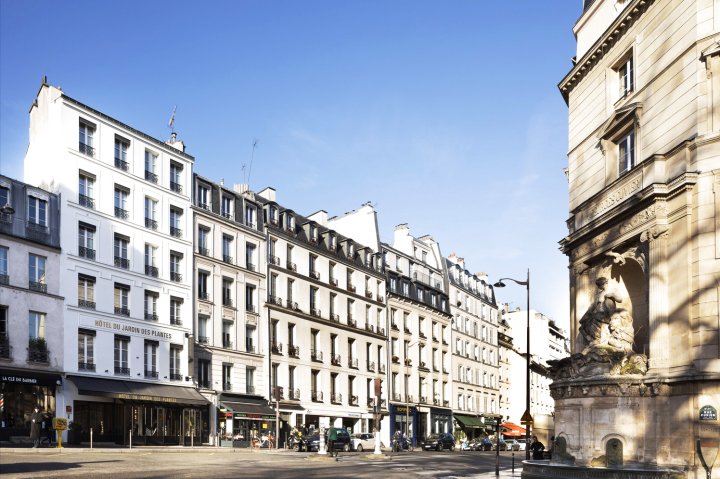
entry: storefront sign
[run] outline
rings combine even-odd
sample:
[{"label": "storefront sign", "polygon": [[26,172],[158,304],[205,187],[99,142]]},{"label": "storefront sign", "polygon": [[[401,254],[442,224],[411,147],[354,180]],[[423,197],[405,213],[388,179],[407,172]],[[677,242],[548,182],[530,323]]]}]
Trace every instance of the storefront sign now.
[{"label": "storefront sign", "polygon": [[59,375],[39,374],[25,373],[13,371],[12,372],[6,371],[0,371],[0,383],[6,383],[33,386],[53,386],[62,384],[61,378]]},{"label": "storefront sign", "polygon": [[134,325],[99,319],[95,319],[92,323],[93,327],[109,330],[113,332],[120,332],[128,334],[135,334],[151,338],[162,339],[170,341],[172,340],[172,333],[145,327],[139,327]]},{"label": "storefront sign", "polygon": [[120,399],[133,400],[148,401],[163,402],[176,403],[178,402],[177,398],[165,397],[135,394],[119,393],[114,396]]},{"label": "storefront sign", "polygon": [[699,420],[704,421],[717,421],[717,410],[713,406],[707,405],[700,408],[699,413]]}]

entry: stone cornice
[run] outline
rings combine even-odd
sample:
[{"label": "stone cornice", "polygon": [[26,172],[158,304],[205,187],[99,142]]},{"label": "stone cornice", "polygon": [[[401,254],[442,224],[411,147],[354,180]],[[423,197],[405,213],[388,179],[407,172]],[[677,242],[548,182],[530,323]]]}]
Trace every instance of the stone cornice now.
[{"label": "stone cornice", "polygon": [[604,33],[586,53],[575,65],[572,69],[559,83],[558,87],[566,102],[568,104],[569,94],[586,75],[589,72],[601,61],[610,50],[628,31],[654,1],[655,0],[634,0],[629,4]]}]

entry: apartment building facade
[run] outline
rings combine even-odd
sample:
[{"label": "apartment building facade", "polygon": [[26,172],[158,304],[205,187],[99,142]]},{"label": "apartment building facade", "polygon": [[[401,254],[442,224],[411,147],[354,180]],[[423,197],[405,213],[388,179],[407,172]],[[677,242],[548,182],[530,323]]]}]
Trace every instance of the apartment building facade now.
[{"label": "apartment building facade", "polygon": [[30,415],[36,405],[44,413],[56,414],[58,395],[62,394],[63,381],[62,377],[64,352],[63,343],[63,300],[60,289],[60,220],[60,199],[58,195],[5,176],[0,176],[0,398],[3,406],[0,410],[0,440],[8,441],[12,436],[28,436],[30,428]]},{"label": "apartment building facade", "polygon": [[390,399],[390,432],[401,431],[417,443],[430,433],[441,432],[452,432],[452,362],[450,346],[452,340],[450,307],[447,292],[448,288],[444,262],[438,243],[430,236],[416,238],[412,236],[406,223],[395,228],[393,244],[382,244],[388,284],[389,346],[391,363],[388,372]]},{"label": "apartment building facade", "polygon": [[261,205],[252,199],[254,195],[239,185],[231,189],[194,174],[194,198],[193,207],[195,302],[194,334],[195,346],[192,366],[195,372],[195,381],[203,395],[211,402],[210,415],[210,429],[211,441],[236,438],[247,445],[253,427],[261,433],[275,430],[275,411],[268,406],[269,392],[267,388],[267,324],[265,318],[266,280],[266,245]]},{"label": "apartment building facade", "polygon": [[60,296],[65,297],[63,348],[65,352],[62,368],[66,374],[57,414],[70,418],[85,441],[92,427],[95,440],[127,443],[132,433],[134,443],[173,444],[206,441],[208,429],[207,402],[195,389],[187,366],[192,346],[192,241],[190,205],[191,172],[194,158],[184,152],[184,145],[174,137],[168,142],[160,141],[78,101],[44,81],[30,110],[30,141],[25,160],[25,178],[29,183],[46,185],[59,193],[62,222],[60,229]]},{"label": "apartment building facade", "polygon": [[500,414],[500,368],[498,310],[493,289],[484,273],[472,274],[466,269],[464,259],[452,254],[445,260],[449,281],[449,292],[453,339],[451,346],[452,356],[452,395],[454,419],[457,425],[456,431],[461,431],[465,437],[474,438],[495,430],[497,420],[487,416]]}]

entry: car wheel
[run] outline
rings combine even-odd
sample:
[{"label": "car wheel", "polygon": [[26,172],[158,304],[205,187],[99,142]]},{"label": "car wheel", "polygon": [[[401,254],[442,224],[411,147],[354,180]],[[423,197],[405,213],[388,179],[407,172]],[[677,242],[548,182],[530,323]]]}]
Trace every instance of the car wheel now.
[{"label": "car wheel", "polygon": [[454,443],[453,442],[450,446],[450,451],[452,451],[450,452],[455,451],[455,447],[456,447]]},{"label": "car wheel", "polygon": [[358,444],[357,448],[356,446],[356,451],[358,452],[362,452],[363,450],[363,446],[360,444]]},{"label": "car wheel", "polygon": [[345,452],[349,452],[350,450],[350,446],[349,444],[345,444],[343,447],[343,451]]}]

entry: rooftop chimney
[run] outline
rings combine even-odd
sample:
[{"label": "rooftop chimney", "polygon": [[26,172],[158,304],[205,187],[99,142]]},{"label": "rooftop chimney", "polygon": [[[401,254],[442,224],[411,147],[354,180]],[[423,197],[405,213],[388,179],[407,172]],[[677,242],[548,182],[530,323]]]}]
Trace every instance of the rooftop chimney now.
[{"label": "rooftop chimney", "polygon": [[171,134],[171,139],[166,142],[168,145],[182,152],[185,152],[185,147],[184,143],[180,140],[177,139],[177,133],[173,131]]}]

